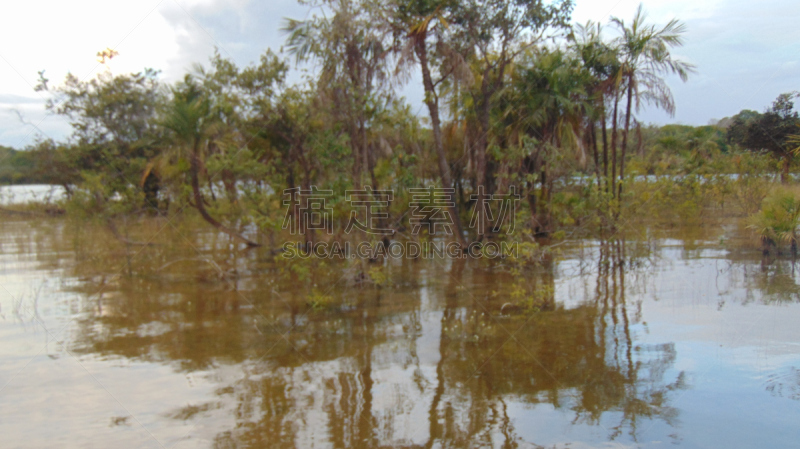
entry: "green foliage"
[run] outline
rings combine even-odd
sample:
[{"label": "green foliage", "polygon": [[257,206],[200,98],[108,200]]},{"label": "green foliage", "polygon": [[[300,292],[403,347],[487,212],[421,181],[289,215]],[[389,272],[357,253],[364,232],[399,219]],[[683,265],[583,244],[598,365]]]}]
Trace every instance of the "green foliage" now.
[{"label": "green foliage", "polygon": [[5,184],[19,184],[48,183],[48,179],[37,176],[35,169],[37,160],[34,152],[19,151],[8,147],[0,146],[0,183]]},{"label": "green foliage", "polygon": [[325,294],[321,293],[318,289],[313,289],[309,295],[307,300],[307,304],[314,310],[321,310],[329,308],[334,304],[334,298],[330,295]]},{"label": "green foliage", "polygon": [[744,111],[734,118],[728,130],[729,140],[749,150],[759,152],[767,152],[777,159],[782,161],[782,181],[786,183],[790,167],[795,157],[795,137],[800,129],[800,116],[794,109],[793,99],[800,95],[796,92],[780,94],[764,114],[751,114],[752,111]]},{"label": "green foliage", "polygon": [[800,225],[800,191],[796,188],[778,188],[764,200],[760,211],[749,217],[749,227],[759,236],[766,251],[779,244],[787,244],[791,245],[793,253],[796,253],[798,240],[797,230]]},{"label": "green foliage", "polygon": [[[167,87],[153,69],[131,74],[112,74],[108,69],[87,82],[70,75],[58,86],[41,77],[38,90],[54,95],[47,108],[70,119],[73,131],[67,142],[41,141],[23,151],[0,148],[0,183],[41,182],[63,185],[69,193],[68,212],[108,221],[148,213],[174,217],[194,212],[217,230],[249,245],[264,244],[276,249],[285,240],[312,242],[379,241],[383,238],[358,231],[346,236],[342,231],[353,214],[362,219],[365,213],[345,200],[347,189],[394,190],[381,225],[396,231],[392,239],[431,239],[437,236],[409,236],[410,188],[436,186],[454,188],[454,217],[467,224],[478,206],[473,197],[481,186],[490,194],[519,193],[515,235],[481,235],[468,229],[465,241],[492,239],[522,244],[524,263],[539,262],[541,254],[535,240],[545,236],[557,241],[579,235],[609,235],[625,222],[695,220],[719,211],[753,214],[772,187],[774,173],[781,169],[765,142],[754,145],[757,125],[791,136],[800,134],[791,95],[782,95],[764,115],[749,110],[710,126],[642,126],[635,117],[647,103],[670,111],[674,105],[664,75],[673,73],[684,79],[693,68],[670,55],[670,51],[683,43],[684,26],[674,20],[661,27],[649,24],[640,8],[630,23],[615,18],[610,24],[620,31],[618,38],[605,37],[600,23],[567,28],[573,2],[435,0],[407,2],[313,0],[331,13],[302,20],[286,20],[286,47],[297,60],[315,64],[321,70],[292,85],[285,82],[290,63],[268,49],[257,62],[241,68],[216,52],[205,67],[197,66],[181,80]],[[326,205],[333,210],[335,235],[304,229],[303,236],[291,236],[284,227],[287,215],[285,189],[332,189]],[[412,68],[422,68],[430,115],[423,120],[400,95],[398,86],[407,81]],[[309,281],[308,260],[281,265],[288,280]],[[383,272],[363,271],[375,285],[388,285]],[[546,45],[547,36],[565,37],[563,46]]]}]

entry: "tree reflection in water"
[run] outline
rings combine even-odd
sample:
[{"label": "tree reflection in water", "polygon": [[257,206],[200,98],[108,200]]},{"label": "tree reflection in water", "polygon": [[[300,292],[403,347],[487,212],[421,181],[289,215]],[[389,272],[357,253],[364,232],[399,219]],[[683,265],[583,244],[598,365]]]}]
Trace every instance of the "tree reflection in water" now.
[{"label": "tree reflection in water", "polygon": [[[173,266],[158,275],[124,277],[98,298],[92,312],[83,319],[72,344],[78,352],[170,363],[185,373],[234,365],[243,376],[220,386],[217,401],[169,412],[176,419],[195,420],[211,409],[231,409],[238,425],[216,436],[217,446],[306,447],[318,444],[340,447],[448,447],[493,446],[514,447],[537,437],[552,438],[558,430],[539,427],[523,409],[570,415],[568,425],[599,428],[607,439],[637,439],[643,423],[659,420],[676,427],[678,411],[669,405],[673,391],[686,387],[684,375],[670,370],[677,356],[673,343],[650,345],[637,343],[632,327],[639,318],[626,301],[626,275],[644,276],[637,257],[628,257],[623,242],[600,242],[580,262],[594,267],[594,284],[586,296],[568,305],[556,301],[558,264],[549,262],[524,274],[529,294],[543,295],[536,310],[502,308],[514,289],[510,273],[463,260],[449,262],[393,261],[391,271],[397,287],[384,289],[346,286],[330,291],[335,307],[313,310],[291,284],[276,286],[276,274],[264,265],[257,275],[240,276],[223,282],[202,280],[203,264],[191,264],[191,269]],[[93,277],[79,287],[91,292],[108,279]],[[333,285],[339,273],[319,276],[318,285]],[[239,266],[241,261],[230,260],[228,266]]]}]

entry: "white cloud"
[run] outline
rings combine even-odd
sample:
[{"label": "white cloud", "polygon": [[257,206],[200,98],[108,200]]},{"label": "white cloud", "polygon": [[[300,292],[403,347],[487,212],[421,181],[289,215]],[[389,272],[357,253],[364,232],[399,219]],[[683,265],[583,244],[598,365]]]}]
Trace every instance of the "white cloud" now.
[{"label": "white cloud", "polygon": [[36,108],[26,107],[25,116],[48,134],[61,139],[69,130],[63,123],[50,124],[60,118],[46,115],[42,104],[47,95],[32,91],[38,80],[38,71],[43,69],[51,84],[61,82],[70,71],[81,79],[88,79],[105,69],[96,61],[96,53],[108,47],[116,49],[120,54],[107,64],[114,73],[138,72],[147,67],[160,69],[167,81],[178,79],[195,63],[206,63],[215,46],[242,66],[258,59],[258,55],[268,47],[279,48],[282,37],[278,29],[284,11],[301,17],[305,8],[298,7],[295,1],[281,0],[265,4],[243,0],[197,0],[136,2],[129,0],[110,3],[98,0],[77,0],[72,2],[45,1],[15,2],[4,6],[4,13],[0,18],[0,138],[0,144],[21,147],[31,143],[34,135],[19,130],[19,122],[11,109],[19,109],[19,104],[35,104]]},{"label": "white cloud", "polygon": [[705,0],[701,2],[694,0],[659,0],[642,2],[638,0],[578,0],[573,11],[573,20],[581,24],[589,20],[605,23],[612,17],[617,17],[627,22],[632,18],[638,6],[642,3],[650,21],[657,23],[665,23],[669,20],[677,17],[684,21],[693,19],[710,18],[716,14],[723,4],[723,0]]},{"label": "white cloud", "polygon": [[[304,18],[309,10],[294,0],[253,1],[247,0],[171,0],[140,2],[121,0],[111,3],[97,0],[9,2],[0,21],[0,144],[18,144],[19,122],[8,109],[24,105],[25,115],[33,120],[46,114],[34,110],[43,100],[32,88],[37,82],[37,71],[44,69],[51,82],[61,82],[68,71],[84,78],[94,76],[99,68],[95,58],[97,52],[107,47],[116,47],[120,54],[109,65],[115,73],[133,72],[149,66],[163,71],[164,80],[176,80],[195,63],[206,63],[215,46],[241,66],[256,61],[267,47],[277,51],[285,39],[279,29],[284,17]],[[685,47],[675,50],[675,54],[698,65],[698,73],[686,84],[670,79],[678,108],[676,121],[695,124],[735,113],[742,108],[763,109],[781,92],[800,88],[797,67],[800,63],[800,31],[795,22],[800,13],[800,2],[777,0],[769,4],[735,0],[655,0],[644,3],[650,23],[662,24],[675,17],[685,21],[688,28]],[[577,0],[573,20],[582,23],[589,19],[606,23],[612,15],[630,21],[639,0]],[[65,127],[50,116],[39,126],[55,137],[63,137]],[[657,111],[647,111],[641,115],[644,120],[662,123],[674,120]],[[412,97],[415,111],[421,103],[417,88],[409,85],[403,92]]]}]

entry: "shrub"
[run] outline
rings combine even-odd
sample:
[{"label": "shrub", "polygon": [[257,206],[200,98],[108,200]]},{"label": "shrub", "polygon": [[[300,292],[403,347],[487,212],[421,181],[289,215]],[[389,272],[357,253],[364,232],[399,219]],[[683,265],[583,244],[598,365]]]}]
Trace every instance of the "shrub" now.
[{"label": "shrub", "polygon": [[793,255],[797,254],[797,246],[798,240],[797,229],[800,224],[800,189],[780,188],[765,198],[760,211],[750,216],[748,227],[754,231],[759,237],[765,254],[776,248],[781,244],[789,244]]}]

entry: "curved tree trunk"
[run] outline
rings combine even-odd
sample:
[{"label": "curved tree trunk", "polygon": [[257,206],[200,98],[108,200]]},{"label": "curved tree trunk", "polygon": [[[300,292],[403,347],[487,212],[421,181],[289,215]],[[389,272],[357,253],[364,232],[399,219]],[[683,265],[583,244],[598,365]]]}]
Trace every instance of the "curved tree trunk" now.
[{"label": "curved tree trunk", "polygon": [[261,245],[251,241],[219,222],[210,215],[205,208],[204,199],[200,190],[199,175],[199,158],[195,149],[190,158],[190,168],[191,184],[194,202],[193,206],[197,209],[203,219],[220,231],[245,244],[249,247],[256,247]]}]

